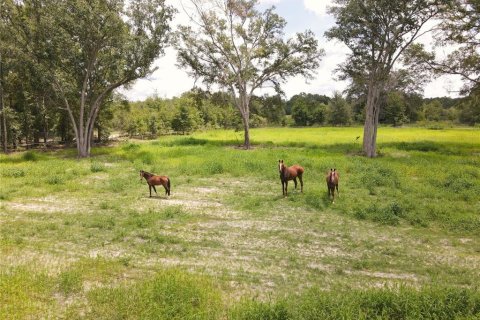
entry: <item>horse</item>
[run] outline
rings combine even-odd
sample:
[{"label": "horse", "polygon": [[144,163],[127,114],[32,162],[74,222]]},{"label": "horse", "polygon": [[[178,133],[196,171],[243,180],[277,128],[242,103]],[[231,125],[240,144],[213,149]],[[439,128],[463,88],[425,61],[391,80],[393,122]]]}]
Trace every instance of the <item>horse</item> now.
[{"label": "horse", "polygon": [[297,187],[297,182],[296,178],[298,177],[301,185],[301,191],[303,194],[303,183],[302,176],[304,172],[304,168],[299,165],[294,165],[290,167],[286,167],[283,160],[279,160],[278,165],[279,172],[282,185],[282,193],[286,198],[288,194],[287,190],[288,186],[288,182],[289,180],[293,180],[295,185],[295,190]]},{"label": "horse", "polygon": [[151,198],[152,196],[151,191],[153,187],[153,189],[157,195],[157,193],[155,186],[156,185],[162,185],[165,189],[165,194],[169,196],[170,196],[171,188],[171,181],[169,177],[165,176],[160,176],[141,170],[140,171],[140,180],[141,182],[144,177],[149,187],[150,195]]},{"label": "horse", "polygon": [[337,191],[337,195],[339,196],[338,186],[339,178],[338,172],[334,169],[330,169],[330,172],[327,174],[326,179],[327,186],[328,190],[328,195],[330,199],[330,193],[332,196],[332,203],[334,203],[335,193],[335,188]]}]

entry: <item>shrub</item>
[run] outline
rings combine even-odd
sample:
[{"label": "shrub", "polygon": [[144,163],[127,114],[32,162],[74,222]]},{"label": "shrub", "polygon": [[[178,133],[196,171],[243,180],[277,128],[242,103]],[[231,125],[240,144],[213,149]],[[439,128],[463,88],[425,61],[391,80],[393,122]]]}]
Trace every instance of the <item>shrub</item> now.
[{"label": "shrub", "polygon": [[28,161],[34,161],[38,160],[38,156],[35,152],[31,151],[26,151],[22,156],[23,160]]},{"label": "shrub", "polygon": [[100,172],[105,171],[105,167],[104,164],[97,162],[93,162],[90,167],[91,172],[95,173],[96,172]]}]

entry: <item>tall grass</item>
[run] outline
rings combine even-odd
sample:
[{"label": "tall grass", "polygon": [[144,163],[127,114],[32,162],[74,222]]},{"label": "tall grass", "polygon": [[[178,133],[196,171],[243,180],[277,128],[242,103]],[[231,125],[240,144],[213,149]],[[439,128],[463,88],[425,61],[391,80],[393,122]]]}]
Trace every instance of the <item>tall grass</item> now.
[{"label": "tall grass", "polygon": [[261,302],[254,300],[247,300],[233,307],[228,319],[243,320],[265,319],[272,320],[301,319],[303,320],[330,319],[334,320],[339,319],[351,320],[364,319],[476,319],[480,316],[480,293],[475,290],[452,288],[426,288],[419,290],[405,287],[391,290],[381,289],[375,289],[344,291],[324,291],[316,289],[312,289],[299,296],[286,298],[271,302]]}]

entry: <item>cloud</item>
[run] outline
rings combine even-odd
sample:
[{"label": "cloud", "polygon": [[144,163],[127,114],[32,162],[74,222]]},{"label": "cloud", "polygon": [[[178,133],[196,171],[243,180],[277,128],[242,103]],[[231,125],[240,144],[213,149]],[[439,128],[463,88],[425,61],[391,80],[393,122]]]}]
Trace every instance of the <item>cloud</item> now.
[{"label": "cloud", "polygon": [[[298,5],[300,0],[260,0],[261,5],[269,5],[274,4],[278,5],[277,10],[288,22],[286,32],[287,36],[291,36],[308,28],[315,32],[321,48],[326,50],[320,66],[315,72],[315,78],[307,82],[301,77],[292,78],[282,86],[287,98],[302,92],[332,95],[334,91],[343,91],[347,86],[348,82],[336,80],[333,72],[340,63],[344,62],[349,51],[343,43],[336,41],[328,41],[321,35],[334,24],[334,19],[326,13],[326,8],[333,3],[333,0],[303,0],[304,6]],[[161,97],[171,98],[191,89],[195,80],[184,71],[176,66],[176,51],[171,47],[165,51],[165,55],[156,60],[155,65],[159,68],[147,79],[139,80],[128,89],[120,90],[129,100],[142,100],[155,94]],[[462,81],[457,77],[446,76],[435,79],[425,87],[425,97],[446,96],[458,96],[458,91],[462,85]],[[184,9],[191,13],[193,9],[189,0],[166,0],[178,10],[173,22],[174,29],[178,24],[190,24],[190,19]],[[435,40],[431,34],[427,34],[421,41],[428,44]],[[266,88],[254,93],[260,95],[267,93],[271,94],[274,90]],[[437,50],[438,55],[445,55],[448,51],[444,53]]]},{"label": "cloud", "polygon": [[319,16],[323,16],[327,15],[327,7],[331,5],[334,2],[331,0],[304,0],[304,5],[306,9],[313,12],[317,15]]}]

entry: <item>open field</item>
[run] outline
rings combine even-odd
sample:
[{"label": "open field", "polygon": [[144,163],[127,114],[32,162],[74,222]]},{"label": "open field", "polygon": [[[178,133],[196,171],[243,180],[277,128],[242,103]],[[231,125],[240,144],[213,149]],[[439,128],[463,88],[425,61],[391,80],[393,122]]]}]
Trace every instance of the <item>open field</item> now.
[{"label": "open field", "polygon": [[[50,152],[29,152],[0,157],[0,318],[89,318],[223,319],[352,318],[387,317],[390,309],[401,318],[468,316],[480,316],[480,129],[431,130],[414,128],[381,128],[379,132],[380,158],[368,159],[359,156],[361,128],[252,129],[253,150],[245,151],[232,147],[241,140],[241,134],[230,131],[209,131],[186,137],[162,137],[155,141],[133,141],[116,146],[95,149],[92,159],[76,160],[74,150]],[[305,167],[304,194],[293,190],[293,183],[289,184],[290,197],[283,199],[277,168],[277,159],[284,159],[287,164],[299,163]],[[171,176],[172,196],[167,199],[159,187],[159,197],[149,198],[145,181],[139,182],[139,169]],[[326,195],[325,172],[333,167],[340,171],[340,198],[332,205]],[[411,312],[404,315],[394,309],[403,307]]]}]

